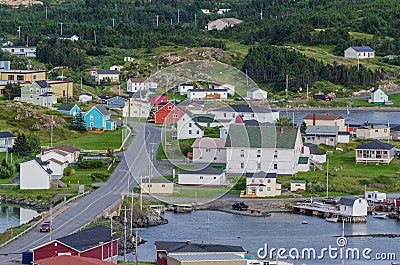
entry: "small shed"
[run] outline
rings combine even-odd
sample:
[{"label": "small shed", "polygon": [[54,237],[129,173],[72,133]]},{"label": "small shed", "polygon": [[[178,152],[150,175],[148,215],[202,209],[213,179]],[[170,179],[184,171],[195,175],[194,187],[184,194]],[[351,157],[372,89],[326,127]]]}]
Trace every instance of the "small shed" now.
[{"label": "small shed", "polygon": [[306,191],[306,180],[291,180],[290,183],[290,190],[291,192]]},{"label": "small shed", "polygon": [[362,217],[367,216],[367,213],[368,203],[366,199],[357,197],[350,196],[346,196],[341,198],[339,202],[340,208],[340,215],[344,216],[355,217]]}]

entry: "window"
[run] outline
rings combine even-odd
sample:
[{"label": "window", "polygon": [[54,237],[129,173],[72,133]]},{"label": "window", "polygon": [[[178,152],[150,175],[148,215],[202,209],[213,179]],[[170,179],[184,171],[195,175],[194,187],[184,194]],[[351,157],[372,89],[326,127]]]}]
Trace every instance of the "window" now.
[{"label": "window", "polygon": [[267,183],[271,183],[271,179],[267,179]]},{"label": "window", "polygon": [[197,130],[196,134],[198,134],[199,136],[199,131]]},{"label": "window", "polygon": [[244,163],[242,161],[240,164],[240,168],[243,169],[244,167]]},{"label": "window", "polygon": [[259,192],[263,192],[263,188],[261,187],[259,187]]},{"label": "window", "polygon": [[171,110],[173,108],[170,106],[169,105],[168,110]]},{"label": "window", "polygon": [[22,75],[17,75],[17,80],[22,81],[24,80],[24,76]]},{"label": "window", "polygon": [[378,133],[378,130],[375,130],[375,133]]},{"label": "window", "polygon": [[214,157],[214,160],[217,160],[217,157]]},{"label": "window", "polygon": [[210,148],[206,148],[206,152],[211,152],[211,149]]},{"label": "window", "polygon": [[216,177],[213,178],[216,179]]},{"label": "window", "polygon": [[227,114],[225,113],[224,112],[223,117],[227,117]]},{"label": "window", "polygon": [[259,179],[259,183],[263,183],[263,179]]},{"label": "window", "polygon": [[90,122],[89,127],[94,127],[94,123],[92,122]]},{"label": "window", "polygon": [[254,113],[252,113],[251,116],[253,119],[255,117]]},{"label": "window", "polygon": [[174,114],[173,117],[174,118],[178,118],[178,114]]},{"label": "window", "polygon": [[33,75],[33,80],[36,80],[37,78],[37,76],[35,75]]},{"label": "window", "polygon": [[241,150],[240,153],[240,157],[244,157],[244,150]]},{"label": "window", "polygon": [[278,164],[274,164],[274,168],[275,170],[278,169]]},{"label": "window", "polygon": [[387,129],[384,129],[384,133],[387,133]]},{"label": "window", "polygon": [[261,150],[257,150],[257,156],[258,158],[261,157]]},{"label": "window", "polygon": [[187,133],[192,134],[192,130],[188,130],[190,131]]},{"label": "window", "polygon": [[232,118],[235,118],[235,113],[232,113]]},{"label": "window", "polygon": [[188,123],[188,126],[191,127],[192,127],[192,123]]},{"label": "window", "polygon": [[275,151],[274,154],[274,158],[278,158],[278,151]]},{"label": "window", "polygon": [[255,183],[255,179],[251,179],[251,183]]},{"label": "window", "polygon": [[14,75],[8,75],[8,80],[14,80]]},{"label": "window", "polygon": [[204,179],[204,177],[202,176],[200,176],[200,179]]},{"label": "window", "polygon": [[40,91],[39,87],[38,89],[37,87],[36,92],[39,93]]},{"label": "window", "polygon": [[267,187],[267,191],[271,191],[271,187]]},{"label": "window", "polygon": [[90,115],[90,119],[91,121],[95,119],[94,118],[93,115]]},{"label": "window", "polygon": [[257,163],[257,169],[261,169],[261,162],[257,162],[256,165]]},{"label": "window", "polygon": [[162,184],[162,187],[165,188],[165,184]]}]

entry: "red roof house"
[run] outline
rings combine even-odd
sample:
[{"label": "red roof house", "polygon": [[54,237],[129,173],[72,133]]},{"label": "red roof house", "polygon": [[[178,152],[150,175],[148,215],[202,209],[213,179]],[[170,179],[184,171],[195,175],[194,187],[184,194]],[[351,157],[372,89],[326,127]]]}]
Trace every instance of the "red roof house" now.
[{"label": "red roof house", "polygon": [[109,260],[116,261],[118,254],[118,237],[113,236],[111,240],[111,232],[110,228],[100,225],[95,227],[85,230],[57,239],[35,248],[29,251],[33,253],[33,260],[35,264],[37,260],[40,260],[65,255],[91,258],[101,260]]},{"label": "red roof house", "polygon": [[149,97],[149,103],[154,106],[159,105],[159,104],[168,102],[168,95],[166,94],[150,94]]},{"label": "red roof house", "polygon": [[183,116],[187,109],[186,107],[182,106],[183,107],[179,106],[171,102],[167,102],[169,103],[163,104],[158,106],[158,109],[155,113],[155,123],[162,124],[174,124]]}]

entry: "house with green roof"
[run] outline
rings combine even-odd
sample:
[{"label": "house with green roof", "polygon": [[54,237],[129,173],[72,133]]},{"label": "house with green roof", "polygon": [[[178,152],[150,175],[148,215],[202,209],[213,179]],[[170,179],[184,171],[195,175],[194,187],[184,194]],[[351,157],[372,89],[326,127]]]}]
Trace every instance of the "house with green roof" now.
[{"label": "house with green roof", "polygon": [[299,129],[293,127],[283,126],[248,126],[241,124],[233,124],[229,126],[227,138],[225,144],[227,158],[226,161],[226,173],[241,174],[248,172],[257,172],[264,171],[269,173],[274,171],[279,175],[292,175],[298,173],[298,166],[301,149],[303,145],[301,135]]},{"label": "house with green roof", "polygon": [[78,113],[82,111],[81,110],[77,104],[67,103],[61,103],[59,107],[58,106],[57,111],[67,115],[71,115],[74,116]]}]

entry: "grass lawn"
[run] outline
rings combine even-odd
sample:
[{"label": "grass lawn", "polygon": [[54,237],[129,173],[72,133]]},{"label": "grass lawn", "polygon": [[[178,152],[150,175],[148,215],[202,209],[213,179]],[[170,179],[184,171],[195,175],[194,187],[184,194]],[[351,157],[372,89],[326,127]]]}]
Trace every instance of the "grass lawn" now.
[{"label": "grass lawn", "polygon": [[[400,189],[400,160],[395,157],[389,165],[361,164],[355,164],[355,148],[360,145],[368,141],[354,140],[347,144],[338,144],[338,147],[343,149],[343,152],[330,147],[325,147],[323,151],[329,151],[333,152],[326,157],[329,162],[329,190],[333,192],[352,194],[361,194],[364,190],[364,185],[367,185],[367,189],[378,190],[386,192],[398,192]],[[326,162],[323,166],[324,170],[317,171],[303,172],[296,174],[295,179],[303,179],[307,180],[308,184],[318,184],[323,187],[320,193],[324,196],[326,188]],[[293,177],[279,177],[278,179],[284,184],[288,184]],[[391,143],[399,147],[399,143]]]},{"label": "grass lawn", "polygon": [[173,197],[182,198],[192,198],[190,199],[199,198],[213,198],[220,194],[224,194],[228,192],[230,188],[214,188],[201,186],[199,187],[176,186],[175,186],[174,188],[174,192]]},{"label": "grass lawn", "polygon": [[82,184],[89,185],[93,183],[94,182],[90,176],[94,173],[98,173],[110,175],[113,171],[108,171],[107,168],[95,169],[83,169],[73,168],[76,169],[76,173],[74,175],[70,176],[64,176],[62,179],[63,182],[67,184]]},{"label": "grass lawn", "polygon": [[66,140],[59,141],[53,144],[54,146],[59,145],[66,145],[66,144],[74,146],[81,149],[92,150],[100,150],[115,149],[119,148],[122,142],[122,131],[121,129],[109,132],[90,132],[86,133],[79,137]]},{"label": "grass lawn", "polygon": [[[393,95],[388,95],[388,99],[393,101],[393,105],[379,105],[379,107],[399,107],[400,105],[400,94],[391,94]],[[368,99],[355,99],[357,100],[353,100],[353,106],[356,107],[369,107],[378,106],[368,102]]]}]

